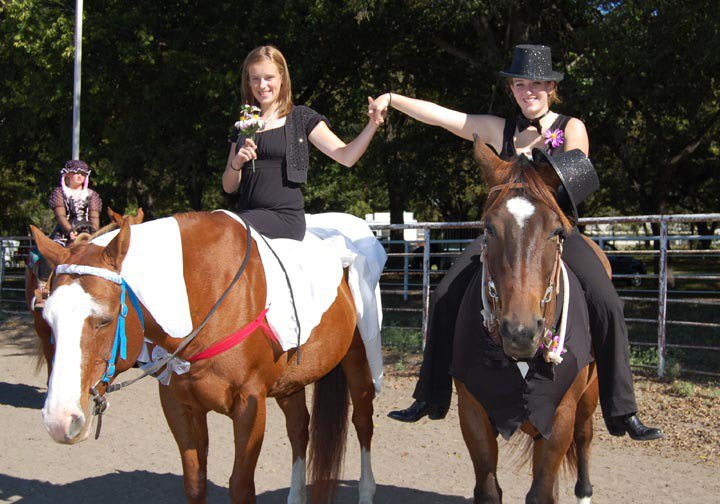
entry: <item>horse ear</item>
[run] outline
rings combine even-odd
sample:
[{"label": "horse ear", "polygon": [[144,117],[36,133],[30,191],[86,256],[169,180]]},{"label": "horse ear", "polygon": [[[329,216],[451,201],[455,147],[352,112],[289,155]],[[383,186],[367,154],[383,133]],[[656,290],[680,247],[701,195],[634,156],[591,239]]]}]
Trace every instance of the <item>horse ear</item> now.
[{"label": "horse ear", "polygon": [[108,216],[111,220],[113,222],[119,227],[122,225],[123,217],[115,212],[108,205],[107,210],[107,214]]},{"label": "horse ear", "polygon": [[129,248],[131,231],[130,230],[130,225],[125,219],[122,223],[120,231],[105,248],[102,253],[105,261],[119,272],[121,269],[123,261]]},{"label": "horse ear", "polygon": [[486,184],[491,187],[495,185],[498,177],[498,170],[501,160],[493,150],[480,140],[478,134],[473,134],[474,146],[474,157],[481,169],[483,179]]},{"label": "horse ear", "polygon": [[33,239],[37,245],[39,250],[42,255],[53,267],[63,263],[68,256],[70,252],[62,246],[49,238],[38,228],[30,224],[30,228]]},{"label": "horse ear", "polygon": [[129,218],[131,224],[139,224],[143,222],[144,220],[144,213],[142,208],[138,208],[137,212],[135,216]]}]

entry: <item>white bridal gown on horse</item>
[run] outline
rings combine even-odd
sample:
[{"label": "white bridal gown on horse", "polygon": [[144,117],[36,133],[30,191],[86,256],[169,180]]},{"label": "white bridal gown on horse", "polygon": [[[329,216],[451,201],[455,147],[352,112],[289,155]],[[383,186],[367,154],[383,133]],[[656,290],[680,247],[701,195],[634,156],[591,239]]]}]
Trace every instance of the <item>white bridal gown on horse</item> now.
[{"label": "white bridal gown on horse", "polygon": [[[299,318],[301,344],[306,341],[336,297],[344,268],[348,268],[348,279],[356,308],[359,330],[363,340],[375,388],[379,392],[383,376],[380,332],[382,319],[379,279],[386,260],[385,251],[363,220],[345,213],[307,214],[307,232],[304,241],[281,239],[267,240],[282,262],[289,276]],[[157,322],[172,337],[182,338],[193,330],[183,272],[182,247],[178,222],[170,217],[132,226],[130,248],[122,266],[122,275]],[[257,231],[253,230],[254,241],[262,259],[267,285],[267,320],[285,350],[296,347],[298,342],[298,328],[285,275],[277,260]],[[117,231],[95,238],[92,243],[104,246],[116,235]],[[186,371],[190,365],[179,359],[170,366],[176,372]],[[220,209],[236,222],[243,225],[235,214]],[[163,349],[155,349],[153,360],[163,356]],[[149,360],[149,356],[141,355],[141,361]]]}]

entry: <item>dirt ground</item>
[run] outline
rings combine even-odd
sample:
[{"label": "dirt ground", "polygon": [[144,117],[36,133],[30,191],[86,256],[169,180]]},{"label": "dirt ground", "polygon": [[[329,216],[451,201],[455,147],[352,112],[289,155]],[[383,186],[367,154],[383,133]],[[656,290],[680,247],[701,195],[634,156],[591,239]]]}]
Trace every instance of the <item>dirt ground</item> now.
[{"label": "dirt ground", "polygon": [[[107,504],[131,502],[175,503],[184,501],[179,456],[157,400],[156,384],[148,379],[112,395],[99,441],[90,440],[72,447],[53,443],[41,424],[40,411],[45,398],[44,371],[35,374],[33,334],[27,319],[9,319],[0,324],[0,503],[41,503],[100,502]],[[715,390],[698,388],[691,398],[671,395],[666,384],[643,380],[636,387],[646,422],[661,426],[668,435],[665,440],[642,444],[610,437],[598,426],[591,473],[596,503],[681,503],[716,502],[720,489],[720,479],[717,475],[720,402]],[[377,486],[375,503],[470,503],[474,482],[471,463],[460,433],[455,405],[444,421],[423,420],[415,424],[403,424],[387,419],[387,411],[408,405],[415,380],[404,376],[387,376],[376,406],[373,463]],[[291,457],[282,416],[274,401],[270,401],[265,441],[255,477],[259,503],[285,504],[290,480]],[[233,459],[231,423],[227,418],[210,414],[209,502],[228,502],[227,488]],[[499,479],[507,502],[523,502],[530,483],[529,467],[517,468],[507,443],[502,443]],[[349,440],[342,486],[337,503],[357,502],[357,479],[359,475],[359,452],[354,436]],[[575,502],[572,492],[574,481],[562,480],[561,503]]]}]

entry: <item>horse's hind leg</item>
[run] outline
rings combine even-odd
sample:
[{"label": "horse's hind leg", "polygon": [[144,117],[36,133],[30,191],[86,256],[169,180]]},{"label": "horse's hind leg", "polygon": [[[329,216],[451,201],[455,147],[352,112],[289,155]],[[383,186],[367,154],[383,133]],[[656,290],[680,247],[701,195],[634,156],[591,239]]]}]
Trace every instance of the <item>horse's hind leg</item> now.
[{"label": "horse's hind leg", "polygon": [[168,386],[159,385],[161,403],[166,419],[176,441],[180,452],[183,470],[183,481],[186,495],[189,503],[198,504],[203,504],[207,502],[207,472],[208,434],[206,414],[193,414],[188,408],[177,401]]},{"label": "horse's hind leg", "polygon": [[286,417],[286,428],[292,449],[292,467],[291,486],[287,501],[288,504],[305,504],[307,500],[306,487],[306,458],[308,439],[309,415],[305,398],[305,388],[288,397],[278,398],[277,402]]},{"label": "horse's hind leg", "polygon": [[359,483],[359,504],[372,504],[376,488],[371,462],[371,443],[373,432],[373,402],[375,391],[365,352],[365,348],[358,330],[356,328],[350,349],[342,361],[343,370],[347,378],[353,409],[352,420],[361,448],[361,475]]},{"label": "horse's hind leg", "polygon": [[461,430],[475,470],[476,484],[474,490],[474,504],[496,504],[502,502],[502,492],[497,479],[498,446],[493,428],[485,411],[480,404],[470,393],[461,382],[456,380],[455,384],[458,392],[458,406]]},{"label": "horse's hind leg", "polygon": [[577,452],[577,480],[574,491],[579,504],[590,504],[592,495],[592,486],[590,482],[590,464],[591,444],[593,436],[593,413],[597,406],[598,400],[598,384],[596,378],[589,386],[581,398],[576,415],[576,422],[574,432],[574,440]]}]

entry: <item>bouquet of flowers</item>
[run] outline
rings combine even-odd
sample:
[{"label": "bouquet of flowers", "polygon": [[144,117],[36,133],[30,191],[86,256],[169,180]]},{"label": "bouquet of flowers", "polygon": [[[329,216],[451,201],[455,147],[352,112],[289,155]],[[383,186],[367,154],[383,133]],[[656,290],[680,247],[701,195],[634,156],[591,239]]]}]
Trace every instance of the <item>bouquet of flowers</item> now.
[{"label": "bouquet of flowers", "polygon": [[[240,114],[240,120],[235,123],[236,130],[245,137],[255,141],[255,133],[263,129],[265,125],[264,121],[260,117],[261,109],[256,106],[245,104],[241,107]],[[255,164],[253,158],[252,163],[252,171],[255,172]]]}]

